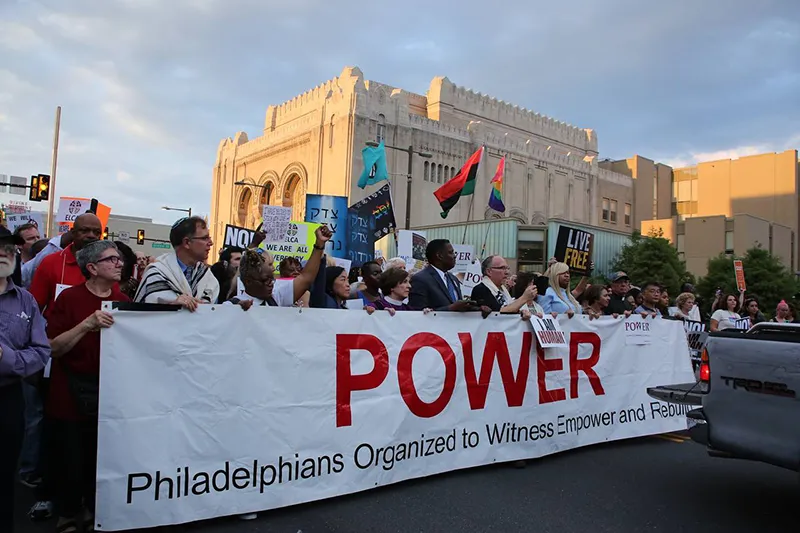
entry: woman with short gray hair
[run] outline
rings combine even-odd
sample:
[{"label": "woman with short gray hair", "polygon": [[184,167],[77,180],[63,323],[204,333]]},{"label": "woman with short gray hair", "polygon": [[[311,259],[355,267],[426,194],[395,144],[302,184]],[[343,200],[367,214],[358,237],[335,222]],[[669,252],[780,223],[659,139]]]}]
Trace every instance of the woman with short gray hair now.
[{"label": "woman with short gray hair", "polygon": [[94,525],[95,480],[100,352],[100,330],[112,326],[114,321],[112,315],[101,310],[104,301],[129,301],[128,297],[120,291],[118,286],[124,262],[117,247],[112,242],[100,240],[86,244],[76,255],[77,263],[87,282],[66,289],[57,296],[48,320],[47,331],[52,350],[51,384],[45,412],[52,429],[53,444],[51,451],[54,502],[58,516],[57,531],[69,532]]}]

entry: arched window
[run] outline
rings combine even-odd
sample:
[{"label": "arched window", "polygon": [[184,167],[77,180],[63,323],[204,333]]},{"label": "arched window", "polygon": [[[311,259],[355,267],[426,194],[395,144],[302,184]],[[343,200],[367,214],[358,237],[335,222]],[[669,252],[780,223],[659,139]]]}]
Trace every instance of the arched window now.
[{"label": "arched window", "polygon": [[269,180],[261,189],[260,204],[261,206],[266,205],[271,205],[273,200],[274,192],[274,184]]},{"label": "arched window", "polygon": [[385,142],[386,124],[386,120],[384,115],[381,113],[378,117],[377,132],[377,142]]},{"label": "arched window", "polygon": [[332,115],[331,118],[329,128],[329,148],[332,148],[334,143],[334,139],[335,119],[335,115]]},{"label": "arched window", "polygon": [[237,212],[238,220],[240,226],[244,227],[248,227],[248,218],[250,205],[252,198],[252,193],[249,187],[244,189],[240,195]]},{"label": "arched window", "polygon": [[449,180],[449,174],[450,168],[449,166],[445,166],[444,169],[444,180],[445,182]]},{"label": "arched window", "polygon": [[428,161],[425,161],[424,164],[424,181],[429,181],[429,169],[430,165]]},{"label": "arched window", "polygon": [[283,199],[283,207],[292,207],[292,220],[300,221],[304,220],[305,210],[305,188],[300,176],[295,174],[291,178],[286,188]]},{"label": "arched window", "polygon": [[437,180],[439,184],[443,183],[443,165],[439,164],[438,167],[438,178]]}]

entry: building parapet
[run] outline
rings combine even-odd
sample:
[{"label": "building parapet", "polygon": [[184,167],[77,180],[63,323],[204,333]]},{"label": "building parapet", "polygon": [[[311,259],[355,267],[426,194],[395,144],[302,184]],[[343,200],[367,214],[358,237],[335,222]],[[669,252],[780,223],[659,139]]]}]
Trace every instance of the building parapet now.
[{"label": "building parapet", "polygon": [[616,172],[600,167],[598,167],[598,175],[599,179],[628,187],[633,187],[633,179],[626,175]]},{"label": "building parapet", "polygon": [[431,83],[428,95],[428,105],[440,103],[451,106],[456,110],[460,110],[487,117],[502,123],[515,126],[520,129],[552,138],[559,142],[580,148],[589,152],[597,152],[597,140],[593,130],[580,128],[527,109],[461,86],[455,85],[447,77],[436,77]]},{"label": "building parapet", "polygon": [[409,112],[409,122],[412,128],[418,129],[427,132],[445,136],[467,142],[470,142],[470,133],[466,130],[453,125],[430,119]]}]

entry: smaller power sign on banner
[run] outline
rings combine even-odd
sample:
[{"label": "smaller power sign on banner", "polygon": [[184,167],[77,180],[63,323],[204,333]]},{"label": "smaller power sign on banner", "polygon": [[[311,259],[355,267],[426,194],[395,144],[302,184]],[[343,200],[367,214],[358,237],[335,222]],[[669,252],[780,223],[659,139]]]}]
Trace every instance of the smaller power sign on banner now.
[{"label": "smaller power sign on banner", "polygon": [[736,276],[737,287],[740,292],[746,290],[746,285],[743,264],[741,260],[735,260],[734,262],[735,278]]},{"label": "smaller power sign on banner", "polygon": [[625,331],[626,345],[650,345],[652,340],[651,331],[652,319],[648,321],[640,315],[633,315],[625,320]]},{"label": "smaller power sign on banner", "polygon": [[563,346],[568,346],[565,334],[561,328],[559,322],[551,316],[545,315],[541,318],[534,315],[530,320],[536,335],[538,341],[541,347],[548,348]]},{"label": "smaller power sign on banner", "polygon": [[583,275],[588,275],[591,271],[593,234],[582,230],[566,226],[560,226],[553,256],[560,262],[566,263],[573,272]]},{"label": "smaller power sign on banner", "polygon": [[470,264],[469,264],[462,280],[462,294],[464,297],[471,296],[472,289],[478,284],[482,282],[483,276],[481,270],[481,263],[476,261]]}]

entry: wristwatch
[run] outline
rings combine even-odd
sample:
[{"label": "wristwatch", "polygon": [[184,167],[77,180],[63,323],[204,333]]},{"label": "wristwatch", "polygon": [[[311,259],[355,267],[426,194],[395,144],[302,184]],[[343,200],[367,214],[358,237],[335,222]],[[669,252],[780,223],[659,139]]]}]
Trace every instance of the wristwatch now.
[{"label": "wristwatch", "polygon": [[324,251],[325,248],[323,244],[323,246],[319,246],[315,243],[313,246],[313,248],[317,250]]}]

